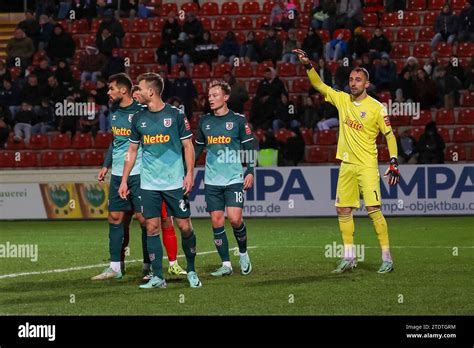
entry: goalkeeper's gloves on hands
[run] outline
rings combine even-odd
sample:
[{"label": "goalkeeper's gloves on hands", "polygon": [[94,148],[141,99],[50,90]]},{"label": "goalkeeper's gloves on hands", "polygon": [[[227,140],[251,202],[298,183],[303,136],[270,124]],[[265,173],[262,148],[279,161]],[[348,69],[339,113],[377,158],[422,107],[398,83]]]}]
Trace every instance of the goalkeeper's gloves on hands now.
[{"label": "goalkeeper's gloves on hands", "polygon": [[390,161],[390,165],[388,169],[386,171],[384,175],[384,177],[388,177],[388,181],[389,185],[395,185],[399,183],[400,177],[400,172],[398,168],[399,165],[396,157],[392,157]]}]

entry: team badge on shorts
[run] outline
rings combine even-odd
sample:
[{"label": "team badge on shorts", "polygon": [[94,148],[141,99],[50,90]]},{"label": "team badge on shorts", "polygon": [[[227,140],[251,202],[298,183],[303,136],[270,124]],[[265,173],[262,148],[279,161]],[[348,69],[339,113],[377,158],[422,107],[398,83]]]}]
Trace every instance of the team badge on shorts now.
[{"label": "team badge on shorts", "polygon": [[164,121],[164,126],[166,127],[170,127],[172,124],[172,119],[170,118],[165,118]]},{"label": "team badge on shorts", "polygon": [[226,122],[226,129],[228,130],[232,130],[233,128],[233,122]]}]

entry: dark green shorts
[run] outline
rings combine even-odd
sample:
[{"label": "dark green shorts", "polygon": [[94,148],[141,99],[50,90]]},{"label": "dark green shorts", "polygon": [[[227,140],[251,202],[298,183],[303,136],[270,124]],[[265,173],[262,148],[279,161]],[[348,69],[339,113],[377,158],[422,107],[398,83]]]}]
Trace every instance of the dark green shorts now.
[{"label": "dark green shorts", "polygon": [[141,189],[142,212],[145,218],[150,218],[161,217],[162,211],[162,205],[164,201],[169,215],[178,218],[186,218],[190,217],[190,207],[188,197],[184,195],[184,190],[180,188],[175,190],[159,191],[147,190]]},{"label": "dark green shorts", "polygon": [[205,192],[206,210],[207,212],[218,211],[225,211],[225,207],[236,207],[243,208],[244,204],[244,198],[243,183],[238,183],[226,186],[205,185]]},{"label": "dark green shorts", "polygon": [[109,192],[108,211],[128,211],[141,212],[141,203],[140,174],[137,175],[133,175],[128,178],[127,182],[130,193],[125,200],[120,197],[118,193],[122,178],[121,176],[112,175],[109,188]]}]

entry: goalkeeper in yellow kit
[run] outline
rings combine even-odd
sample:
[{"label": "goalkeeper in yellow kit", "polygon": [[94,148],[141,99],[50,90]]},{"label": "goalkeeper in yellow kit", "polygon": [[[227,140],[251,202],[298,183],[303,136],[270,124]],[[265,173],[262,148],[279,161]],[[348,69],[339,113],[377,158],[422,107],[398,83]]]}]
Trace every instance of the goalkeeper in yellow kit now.
[{"label": "goalkeeper in yellow kit", "polygon": [[360,197],[362,193],[368,214],[372,221],[382,250],[382,264],[377,273],[387,273],[393,270],[393,261],[390,253],[387,223],[381,211],[380,189],[377,154],[376,138],[380,131],[386,138],[391,159],[389,167],[385,173],[391,186],[399,182],[400,174],[398,168],[396,139],[392,131],[388,114],[386,108],[378,101],[367,95],[366,89],[369,85],[369,74],[365,68],[354,68],[349,77],[350,94],[335,90],[323,83],[305,52],[296,48],[294,52],[305,67],[310,81],[314,88],[324,96],[325,100],[337,107],[339,114],[339,134],[336,157],[342,161],[339,173],[336,195],[336,208],[344,245],[344,257],[333,272],[339,274],[356,266],[356,259],[354,241],[354,223],[352,213],[352,209],[360,207]]}]

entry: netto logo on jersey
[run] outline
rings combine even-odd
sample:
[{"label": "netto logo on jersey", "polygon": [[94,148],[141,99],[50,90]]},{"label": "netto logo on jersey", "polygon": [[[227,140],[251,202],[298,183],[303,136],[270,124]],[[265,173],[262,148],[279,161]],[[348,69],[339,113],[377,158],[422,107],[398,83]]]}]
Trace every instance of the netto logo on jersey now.
[{"label": "netto logo on jersey", "polygon": [[208,136],[207,139],[208,144],[229,144],[231,141],[231,137],[223,136]]},{"label": "netto logo on jersey", "polygon": [[117,136],[121,135],[124,136],[129,136],[131,134],[131,130],[126,128],[120,128],[113,126],[112,129],[112,133]]},{"label": "netto logo on jersey", "polygon": [[354,120],[352,120],[348,118],[347,117],[344,121],[345,124],[349,126],[349,127],[357,130],[361,130],[363,127],[363,125]]},{"label": "netto logo on jersey", "polygon": [[157,134],[153,136],[149,135],[144,135],[143,139],[143,143],[145,144],[149,144],[166,143],[170,141],[170,135]]}]

